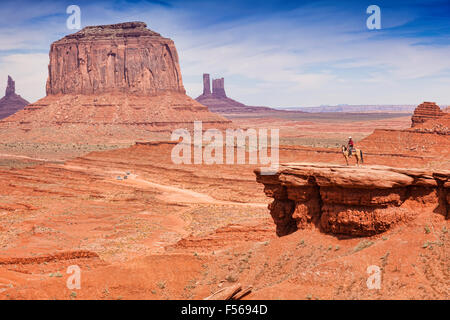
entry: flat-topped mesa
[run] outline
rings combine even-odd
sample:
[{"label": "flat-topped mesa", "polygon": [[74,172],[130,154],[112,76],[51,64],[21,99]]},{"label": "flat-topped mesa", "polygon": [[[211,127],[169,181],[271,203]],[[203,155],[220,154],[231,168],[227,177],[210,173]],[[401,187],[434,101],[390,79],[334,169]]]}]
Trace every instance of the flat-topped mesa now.
[{"label": "flat-topped mesa", "polygon": [[172,40],[163,37],[159,34],[146,28],[146,24],[142,22],[128,22],[117,24],[86,27],[78,32],[67,36],[52,44],[50,50],[49,76],[47,82],[47,95],[72,94],[127,93],[137,95],[153,95],[163,92],[176,92],[185,93],[182,80],[177,51]]},{"label": "flat-topped mesa", "polygon": [[277,227],[277,235],[282,236],[314,225],[324,232],[353,236],[368,236],[384,232],[399,222],[411,220],[418,214],[440,214],[450,219],[450,170],[434,171],[418,169],[406,169],[378,166],[351,167],[327,164],[298,163],[282,165],[276,175],[261,175],[260,171],[256,170],[257,181],[264,184],[266,195],[275,199],[269,206],[271,215]]},{"label": "flat-topped mesa", "polygon": [[418,125],[430,120],[437,119],[443,116],[444,114],[440,107],[433,102],[425,102],[421,104],[414,110],[414,113],[411,119],[412,123],[411,126],[412,128],[417,126]]}]

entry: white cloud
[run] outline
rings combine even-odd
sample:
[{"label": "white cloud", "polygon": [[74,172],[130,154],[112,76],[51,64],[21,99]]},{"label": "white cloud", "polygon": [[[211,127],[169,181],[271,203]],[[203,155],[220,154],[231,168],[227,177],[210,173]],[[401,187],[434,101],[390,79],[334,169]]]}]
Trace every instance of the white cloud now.
[{"label": "white cloud", "polygon": [[[201,27],[197,20],[202,18],[201,13],[181,7],[168,8],[142,2],[137,5],[122,6],[120,10],[106,4],[82,4],[82,25],[104,24],[135,20],[146,21],[150,28],[174,40],[179,53],[183,76],[188,94],[195,97],[202,92],[202,73],[207,72],[213,75],[226,77],[226,91],[231,97],[251,105],[287,106],[350,103],[357,104],[394,103],[417,104],[424,100],[435,100],[443,104],[450,104],[450,68],[450,46],[417,46],[418,38],[393,38],[389,28],[400,26],[414,18],[413,14],[391,15],[383,23],[384,30],[374,33],[365,29],[365,13],[361,11],[361,19],[355,19],[353,13],[342,9],[308,6],[288,12],[280,12],[265,16],[250,16],[236,20],[212,24],[207,27]],[[39,53],[22,55],[16,54],[0,57],[0,86],[8,73],[15,77],[18,87],[26,98],[33,100],[43,95],[47,73],[48,55]],[[70,33],[65,28],[65,20],[60,17],[47,20],[40,28],[0,28],[0,41],[3,49],[31,49],[46,53],[57,34]],[[62,11],[45,5],[34,14],[42,15]],[[28,8],[25,15],[26,19],[33,18],[34,11]]]},{"label": "white cloud", "polygon": [[[168,30],[168,35],[175,39],[180,54],[183,75],[191,77],[197,76],[201,84],[201,74],[206,71],[219,76],[246,78],[239,84],[243,87],[226,85],[229,95],[247,104],[281,106],[350,103],[358,104],[419,103],[429,97],[444,103],[450,102],[450,90],[444,89],[450,85],[450,77],[442,76],[450,71],[449,46],[436,47],[415,45],[417,39],[400,39],[390,38],[388,29],[382,41],[368,31],[359,29],[350,22],[343,25],[325,15],[317,19],[321,24],[311,24],[307,17],[311,13],[305,12],[300,16],[291,14],[284,19],[279,17],[255,21],[241,21],[218,25],[205,29],[190,30],[183,32],[174,27],[175,31]],[[188,93],[194,96],[201,93],[201,88],[186,86]],[[303,17],[307,21],[299,23]],[[439,77],[439,82],[432,80]],[[409,19],[402,19],[403,23]]]}]

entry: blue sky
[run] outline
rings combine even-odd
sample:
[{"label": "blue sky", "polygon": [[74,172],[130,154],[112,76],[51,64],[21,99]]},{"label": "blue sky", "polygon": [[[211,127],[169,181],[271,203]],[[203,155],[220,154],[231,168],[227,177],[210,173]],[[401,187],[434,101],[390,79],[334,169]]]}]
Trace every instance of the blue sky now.
[{"label": "blue sky", "polygon": [[[81,8],[82,26],[115,23],[127,21],[145,21],[151,29],[174,40],[179,53],[184,84],[190,96],[195,97],[202,92],[202,74],[207,71],[214,77],[224,77],[228,96],[250,105],[264,105],[276,107],[348,104],[418,104],[424,101],[435,101],[439,104],[450,104],[450,4],[449,0],[369,1],[247,1],[183,0],[139,1],[2,1],[0,5],[0,91],[4,90],[7,75],[11,74],[15,79],[18,93],[32,102],[44,96],[50,43],[75,31],[66,29],[66,7],[74,3]],[[367,30],[367,7],[374,4],[381,8],[381,30]]]}]

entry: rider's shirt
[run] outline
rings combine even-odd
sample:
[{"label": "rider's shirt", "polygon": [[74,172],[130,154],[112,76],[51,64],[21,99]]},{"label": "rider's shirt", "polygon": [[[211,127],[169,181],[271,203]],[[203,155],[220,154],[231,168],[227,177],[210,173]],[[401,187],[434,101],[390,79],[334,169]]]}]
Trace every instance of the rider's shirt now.
[{"label": "rider's shirt", "polygon": [[353,147],[354,145],[354,144],[353,140],[350,139],[348,143],[349,146]]}]

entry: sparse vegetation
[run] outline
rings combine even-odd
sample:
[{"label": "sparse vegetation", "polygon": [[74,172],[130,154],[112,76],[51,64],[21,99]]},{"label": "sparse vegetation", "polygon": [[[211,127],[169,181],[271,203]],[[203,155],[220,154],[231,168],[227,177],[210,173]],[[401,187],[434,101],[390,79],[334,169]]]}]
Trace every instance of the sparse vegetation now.
[{"label": "sparse vegetation", "polygon": [[367,240],[363,240],[354,248],[353,252],[357,252],[367,248],[373,245],[374,243],[374,242]]},{"label": "sparse vegetation", "polygon": [[387,265],[387,261],[390,254],[389,250],[387,253],[386,251],[386,254],[380,258],[382,261],[382,265],[383,267]]},{"label": "sparse vegetation", "polygon": [[196,288],[196,280],[192,279],[193,280],[190,280],[186,286],[185,285],[184,290],[191,290]]},{"label": "sparse vegetation", "polygon": [[305,247],[306,245],[304,240],[303,239],[297,244],[297,248],[301,247]]},{"label": "sparse vegetation", "polygon": [[431,248],[432,250],[434,245],[440,247],[444,244],[443,243],[442,241],[434,241],[436,242],[430,241],[426,241],[422,246],[422,248],[427,248],[431,250]]},{"label": "sparse vegetation", "polygon": [[49,277],[58,277],[59,278],[63,276],[60,272],[55,272],[57,273],[51,273],[50,272]]},{"label": "sparse vegetation", "polygon": [[227,281],[231,283],[237,282],[238,280],[237,278],[232,275],[228,275],[225,279]]},{"label": "sparse vegetation", "polygon": [[163,290],[164,289],[166,288],[166,282],[164,281],[159,281],[161,282],[157,282],[159,283],[157,284],[159,288]]}]

